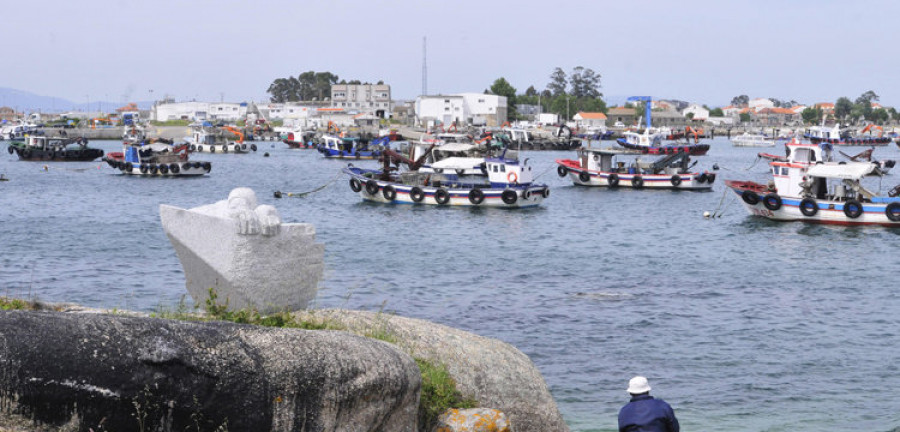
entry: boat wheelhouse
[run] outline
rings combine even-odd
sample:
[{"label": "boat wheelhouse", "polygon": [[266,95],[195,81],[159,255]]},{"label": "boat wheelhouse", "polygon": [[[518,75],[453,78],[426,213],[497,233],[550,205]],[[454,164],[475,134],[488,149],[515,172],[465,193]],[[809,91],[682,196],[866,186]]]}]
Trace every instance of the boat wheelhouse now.
[{"label": "boat wheelhouse", "polygon": [[[200,153],[220,153],[243,154],[258,150],[256,144],[244,142],[244,134],[239,130],[230,126],[226,126],[219,128],[214,127],[208,124],[202,125],[194,125],[192,129],[192,134],[187,140],[190,146],[190,150]],[[223,132],[227,131],[239,138],[236,140],[232,140]]]},{"label": "boat wheelhouse", "polygon": [[87,138],[75,138],[49,137],[42,135],[27,135],[23,141],[11,141],[7,149],[10,154],[16,153],[20,160],[31,161],[60,161],[64,162],[91,161],[103,156],[103,150],[89,147]]}]

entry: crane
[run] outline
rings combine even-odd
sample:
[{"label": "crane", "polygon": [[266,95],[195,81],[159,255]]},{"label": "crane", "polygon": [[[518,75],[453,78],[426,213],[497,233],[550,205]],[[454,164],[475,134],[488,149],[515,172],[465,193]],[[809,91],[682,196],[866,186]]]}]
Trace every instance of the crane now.
[{"label": "crane", "polygon": [[645,114],[647,129],[651,128],[651,105],[652,97],[648,96],[634,96],[627,98],[628,102],[634,101],[638,101],[645,102]]}]

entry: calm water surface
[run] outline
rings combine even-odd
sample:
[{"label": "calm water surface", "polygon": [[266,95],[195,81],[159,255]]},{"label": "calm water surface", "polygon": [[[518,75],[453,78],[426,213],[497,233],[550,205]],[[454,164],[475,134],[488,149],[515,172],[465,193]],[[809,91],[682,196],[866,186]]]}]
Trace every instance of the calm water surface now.
[{"label": "calm water surface", "polygon": [[[540,208],[520,211],[380,205],[362,202],[339,173],[344,162],[324,160],[314,151],[290,150],[280,143],[259,143],[260,152],[246,155],[198,155],[195,159],[213,161],[212,174],[198,179],[146,179],[126,177],[102,163],[42,163],[21,162],[2,151],[0,171],[13,180],[0,183],[0,295],[149,311],[175,305],[186,294],[181,266],[159,223],[159,203],[189,208],[225,199],[233,187],[253,187],[262,203],[275,204],[285,221],[314,223],[319,241],[326,244],[326,271],[315,306],[389,311],[442,323],[509,342],[529,355],[543,374],[573,431],[613,431],[630,376],[648,375],[656,395],[672,403],[685,431],[888,431],[900,426],[900,287],[897,260],[900,230],[877,228],[843,228],[768,221],[751,217],[731,195],[723,195],[723,179],[767,179],[764,163],[753,165],[758,149],[732,147],[725,138],[715,138],[709,156],[699,158],[699,168],[721,167],[713,192],[633,191],[575,187],[555,174],[554,158],[574,158],[574,152],[524,152],[553,192]],[[306,192],[333,181],[326,189],[303,198],[273,199],[272,192]],[[900,159],[900,152],[894,146],[876,149],[875,157]],[[900,182],[900,177],[890,175],[881,180],[882,192]],[[121,151],[117,142],[93,142],[106,151]],[[719,210],[720,218],[703,219],[702,212]]]}]

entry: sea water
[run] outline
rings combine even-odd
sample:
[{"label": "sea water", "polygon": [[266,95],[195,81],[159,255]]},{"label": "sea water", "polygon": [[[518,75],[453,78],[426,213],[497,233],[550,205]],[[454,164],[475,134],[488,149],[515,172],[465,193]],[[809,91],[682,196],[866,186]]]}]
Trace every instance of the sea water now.
[{"label": "sea water", "polygon": [[[613,431],[618,409],[627,402],[626,384],[633,375],[647,375],[655,395],[669,401],[687,431],[752,431],[891,430],[900,426],[900,281],[897,262],[900,229],[841,227],[772,222],[748,215],[737,196],[724,191],[723,179],[768,180],[765,162],[755,162],[758,150],[781,153],[783,149],[733,148],[725,137],[718,137],[707,156],[695,157],[699,170],[719,168],[712,192],[684,192],[577,187],[556,175],[555,159],[576,157],[574,152],[522,152],[552,192],[538,209],[513,210],[362,203],[339,170],[348,162],[324,159],[315,150],[293,150],[279,142],[259,142],[257,152],[243,155],[195,154],[192,159],[212,161],[212,174],[200,178],[165,179],[125,176],[101,162],[79,163],[19,162],[14,155],[0,154],[0,172],[11,180],[0,184],[0,295],[142,311],[175,307],[186,295],[181,266],[159,223],[159,203],[188,208],[223,200],[234,187],[254,188],[261,203],[276,205],[285,221],[311,223],[326,246],[326,269],[314,307],[380,310],[441,323],[508,342],[527,354],[540,370],[572,431]],[[885,191],[900,182],[900,176],[869,180],[871,188]],[[900,159],[894,145],[874,151],[878,159]],[[301,193],[327,186],[312,194],[275,200],[274,191]],[[119,142],[94,142],[106,151],[121,151]],[[375,161],[351,162],[374,168]]]}]

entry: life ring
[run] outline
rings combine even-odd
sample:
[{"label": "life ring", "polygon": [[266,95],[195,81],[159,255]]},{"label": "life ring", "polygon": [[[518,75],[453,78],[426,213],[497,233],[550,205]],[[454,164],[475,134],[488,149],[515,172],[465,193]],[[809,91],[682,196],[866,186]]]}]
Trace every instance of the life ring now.
[{"label": "life ring", "polygon": [[450,195],[447,189],[442,188],[438,188],[434,194],[434,198],[437,204],[443,205],[448,203],[450,199]]},{"label": "life ring", "polygon": [[518,183],[518,176],[516,172],[509,172],[507,176],[507,179],[509,183],[513,184]]},{"label": "life ring", "polygon": [[846,216],[852,219],[858,218],[864,212],[863,205],[859,201],[855,200],[850,200],[844,203],[843,210]]},{"label": "life ring", "polygon": [[543,198],[545,198],[549,197],[550,193],[549,187],[545,187],[542,191],[541,193]]},{"label": "life ring", "polygon": [[355,178],[351,178],[349,182],[351,190],[354,192],[360,192],[362,189],[362,185],[360,181]]},{"label": "life ring", "polygon": [[149,169],[147,165],[145,164],[141,164],[139,168],[139,169],[142,174],[146,174],[147,173]]},{"label": "life ring", "polygon": [[167,165],[165,164],[160,164],[158,167],[160,174],[165,175],[169,173],[169,169]]},{"label": "life ring", "polygon": [[514,190],[510,189],[506,189],[502,192],[501,197],[503,202],[508,205],[512,205],[515,204],[518,198],[518,194]]},{"label": "life ring", "polygon": [[618,186],[619,182],[619,177],[616,173],[612,173],[608,175],[607,179],[607,183],[609,187],[613,188]]},{"label": "life ring", "polygon": [[590,180],[590,175],[588,172],[584,171],[583,171],[579,173],[579,180],[584,183],[588,183]]},{"label": "life ring", "polygon": [[411,189],[409,193],[411,200],[417,203],[421,202],[424,198],[425,196],[424,191],[420,188],[416,186]]},{"label": "life ring", "polygon": [[888,219],[894,222],[900,221],[900,202],[892,202],[887,205],[885,209],[885,213]]},{"label": "life ring", "polygon": [[641,176],[637,175],[632,178],[631,183],[633,188],[637,189],[641,189],[643,186],[643,180]]},{"label": "life ring", "polygon": [[568,172],[568,169],[564,166],[558,166],[557,171],[559,177],[563,177],[567,176]]},{"label": "life ring", "polygon": [[673,187],[678,187],[682,182],[681,176],[676,174],[671,176],[670,181]]},{"label": "life ring", "polygon": [[382,193],[383,197],[389,201],[393,201],[396,197],[396,190],[393,186],[389,185],[387,185],[382,189]]},{"label": "life ring", "polygon": [[373,196],[377,194],[379,190],[379,186],[375,180],[370,179],[366,182],[365,187],[368,194]]},{"label": "life ring", "polygon": [[763,203],[766,208],[772,211],[778,211],[782,206],[782,199],[777,194],[773,193],[768,193],[763,199]]},{"label": "life ring", "polygon": [[468,198],[471,203],[476,205],[480,204],[484,201],[485,197],[484,193],[481,189],[477,188],[472,188],[468,194]]},{"label": "life ring", "polygon": [[169,166],[169,171],[174,174],[178,174],[180,171],[180,166],[176,163],[171,163]]},{"label": "life ring", "polygon": [[801,212],[804,216],[811,217],[816,215],[819,209],[818,205],[814,199],[807,197],[800,201],[799,206]]},{"label": "life ring", "polygon": [[741,193],[741,197],[744,202],[750,205],[755,205],[759,203],[760,199],[758,195],[754,191],[746,190]]},{"label": "life ring", "polygon": [[158,166],[155,164],[151,164],[149,167],[149,169],[150,173],[155,175],[156,174],[158,173]]}]

